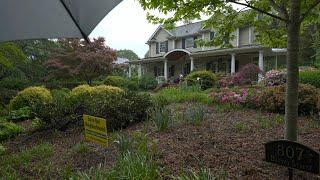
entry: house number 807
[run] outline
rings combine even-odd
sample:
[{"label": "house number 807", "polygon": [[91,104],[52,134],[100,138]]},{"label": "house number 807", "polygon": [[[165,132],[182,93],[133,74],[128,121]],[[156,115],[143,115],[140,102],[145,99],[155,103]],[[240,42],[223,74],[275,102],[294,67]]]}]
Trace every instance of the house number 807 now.
[{"label": "house number 807", "polygon": [[284,156],[290,159],[293,159],[297,154],[297,160],[301,160],[304,150],[300,148],[294,148],[291,146],[287,146],[286,148],[283,144],[279,144],[277,148],[277,154],[281,156]]}]

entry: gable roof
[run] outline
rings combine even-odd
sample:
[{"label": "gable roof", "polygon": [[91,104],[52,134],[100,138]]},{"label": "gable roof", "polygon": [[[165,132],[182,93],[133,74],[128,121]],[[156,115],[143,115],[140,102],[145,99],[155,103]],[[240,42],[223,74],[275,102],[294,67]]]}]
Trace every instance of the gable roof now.
[{"label": "gable roof", "polygon": [[162,29],[166,31],[171,37],[175,37],[177,38],[181,37],[190,36],[198,33],[204,30],[204,21],[199,21],[201,22],[197,22],[183,25],[170,30],[165,29],[163,26],[159,26],[149,39],[148,42],[152,41],[154,37],[158,32],[158,31]]},{"label": "gable roof", "polygon": [[180,26],[177,27],[171,30],[168,30],[176,37],[181,37],[188,36],[198,33],[202,30],[204,25],[204,21],[199,21],[201,22],[197,22],[184,25]]},{"label": "gable roof", "polygon": [[170,36],[174,36],[171,32],[167,30],[162,26],[160,25],[155,31],[149,39],[148,42],[153,40],[154,37],[158,32],[159,31],[162,29],[166,31]]}]

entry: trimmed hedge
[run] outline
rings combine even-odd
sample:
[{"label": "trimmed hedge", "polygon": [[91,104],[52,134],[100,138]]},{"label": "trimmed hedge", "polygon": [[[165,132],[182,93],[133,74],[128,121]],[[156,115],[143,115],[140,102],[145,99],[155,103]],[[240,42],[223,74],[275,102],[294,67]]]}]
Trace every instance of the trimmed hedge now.
[{"label": "trimmed hedge", "polygon": [[320,88],[320,71],[301,71],[299,75],[300,83],[313,85],[314,86],[318,88]]},{"label": "trimmed hedge", "polygon": [[185,81],[186,79],[187,85],[191,86],[200,84],[201,88],[204,90],[211,88],[215,85],[215,83],[217,80],[217,76],[213,73],[209,71],[194,71],[187,75]]},{"label": "trimmed hedge", "polygon": [[53,99],[49,90],[43,87],[30,87],[25,89],[24,90],[19,92],[10,102],[9,106],[10,110],[17,110],[24,107],[28,106],[29,107],[33,110],[40,106],[44,105],[48,103]]}]

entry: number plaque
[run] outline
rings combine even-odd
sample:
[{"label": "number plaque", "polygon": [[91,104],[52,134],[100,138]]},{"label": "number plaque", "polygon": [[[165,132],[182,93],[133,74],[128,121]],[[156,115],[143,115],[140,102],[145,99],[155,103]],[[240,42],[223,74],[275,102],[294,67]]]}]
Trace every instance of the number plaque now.
[{"label": "number plaque", "polygon": [[292,168],[312,173],[319,174],[320,168],[319,164],[320,162],[319,157],[319,152],[312,149],[304,145],[300,144],[296,142],[284,140],[278,140],[276,141],[272,141],[265,144],[265,155],[266,161],[291,168]]}]

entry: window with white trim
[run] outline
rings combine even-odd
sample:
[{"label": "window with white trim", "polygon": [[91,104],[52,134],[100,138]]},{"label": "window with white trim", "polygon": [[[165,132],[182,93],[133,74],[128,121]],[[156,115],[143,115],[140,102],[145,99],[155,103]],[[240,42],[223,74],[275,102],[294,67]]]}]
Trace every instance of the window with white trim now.
[{"label": "window with white trim", "polygon": [[185,47],[188,48],[193,48],[195,43],[194,41],[194,37],[189,37],[185,39]]},{"label": "window with white trim", "polygon": [[160,42],[159,45],[159,51],[160,53],[164,53],[167,52],[167,47],[168,41],[164,41],[166,42]]}]

